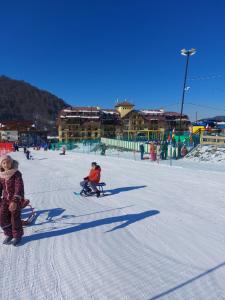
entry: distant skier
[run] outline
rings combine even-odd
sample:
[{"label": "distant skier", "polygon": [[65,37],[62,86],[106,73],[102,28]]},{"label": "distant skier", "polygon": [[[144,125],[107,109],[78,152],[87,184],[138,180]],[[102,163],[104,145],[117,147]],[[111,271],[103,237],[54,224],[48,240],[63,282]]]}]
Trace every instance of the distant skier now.
[{"label": "distant skier", "polygon": [[141,160],[145,159],[144,158],[144,147],[143,142],[142,145],[141,143],[139,147],[141,155]]},{"label": "distant skier", "polygon": [[23,235],[23,230],[21,218],[21,208],[20,203],[21,199],[24,199],[24,186],[23,182],[22,175],[18,169],[18,162],[12,159],[9,155],[5,155],[0,158],[0,193],[2,196],[0,208],[0,225],[3,230],[6,237],[3,242],[3,244],[13,244],[15,247],[19,244]]},{"label": "distant skier", "polygon": [[100,181],[101,173],[101,169],[99,165],[98,166],[96,162],[92,162],[91,167],[91,169],[88,176],[84,178],[84,179],[80,184],[83,189],[85,194],[91,193],[92,189],[94,193],[96,193],[97,198],[98,197],[100,196],[100,192],[97,188],[96,186]]}]

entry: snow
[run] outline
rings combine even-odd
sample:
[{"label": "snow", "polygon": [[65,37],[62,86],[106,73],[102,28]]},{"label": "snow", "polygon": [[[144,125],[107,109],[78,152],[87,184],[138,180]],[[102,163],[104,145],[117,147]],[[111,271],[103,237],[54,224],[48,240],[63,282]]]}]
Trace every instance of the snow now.
[{"label": "snow", "polygon": [[192,161],[203,162],[221,163],[225,164],[225,148],[224,146],[212,145],[200,145],[197,147],[191,152],[187,155],[185,159]]},{"label": "snow", "polygon": [[[35,160],[26,160],[22,152],[12,154],[19,161],[25,184],[26,197],[31,201],[37,213],[35,223],[25,229],[24,244],[16,248],[4,245],[0,246],[0,256],[1,264],[0,283],[1,299],[39,299],[95,299],[131,300],[154,299],[205,299],[225,299],[225,203],[224,199],[225,189],[224,185],[225,173],[217,164],[211,164],[210,169],[197,167],[209,164],[185,161],[173,162],[172,168],[168,163],[160,164],[118,157],[106,157],[93,154],[70,152],[61,157],[57,151],[32,151]],[[94,197],[84,198],[73,194],[80,190],[79,183],[87,174],[91,161],[97,161],[102,167],[102,181],[106,182],[107,196],[98,198]]]},{"label": "snow", "polygon": [[160,110],[142,110],[140,111],[146,114],[161,114],[165,112],[163,109],[158,109]]}]

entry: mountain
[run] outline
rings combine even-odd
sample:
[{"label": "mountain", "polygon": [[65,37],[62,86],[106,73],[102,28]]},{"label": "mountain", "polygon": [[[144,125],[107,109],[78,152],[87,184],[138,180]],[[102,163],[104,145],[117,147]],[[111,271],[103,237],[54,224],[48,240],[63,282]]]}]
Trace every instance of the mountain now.
[{"label": "mountain", "polygon": [[210,121],[221,122],[225,122],[225,116],[214,116],[216,117],[205,118],[198,121]]},{"label": "mountain", "polygon": [[213,117],[212,120],[219,122],[224,122],[225,120],[225,116],[215,116],[217,117]]},{"label": "mountain", "polygon": [[0,76],[0,121],[15,120],[32,120],[35,124],[37,129],[42,130],[48,130],[50,134],[57,134],[56,123],[56,119],[60,110],[64,108],[70,106],[61,99],[50,93],[39,89],[23,81],[15,80],[9,78],[4,76]]}]

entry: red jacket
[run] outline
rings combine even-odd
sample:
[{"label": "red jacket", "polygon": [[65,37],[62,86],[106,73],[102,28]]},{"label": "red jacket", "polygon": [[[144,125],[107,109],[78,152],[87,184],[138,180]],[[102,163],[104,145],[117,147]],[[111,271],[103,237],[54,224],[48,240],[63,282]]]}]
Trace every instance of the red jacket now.
[{"label": "red jacket", "polygon": [[94,168],[96,169],[91,169],[89,175],[88,174],[88,179],[90,182],[99,183],[100,179],[101,172],[101,168],[99,167]]}]

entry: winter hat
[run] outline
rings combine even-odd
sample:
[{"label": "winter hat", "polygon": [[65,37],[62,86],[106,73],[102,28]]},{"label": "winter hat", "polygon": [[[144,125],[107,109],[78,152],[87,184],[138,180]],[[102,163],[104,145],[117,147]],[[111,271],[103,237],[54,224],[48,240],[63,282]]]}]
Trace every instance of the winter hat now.
[{"label": "winter hat", "polygon": [[[0,177],[1,179],[8,180],[17,172],[18,168],[18,162],[12,159],[11,156],[7,155],[4,155],[0,157]],[[8,170],[4,170],[2,167],[2,162],[5,160],[7,160],[11,162],[11,168]]]},{"label": "winter hat", "polygon": [[12,156],[7,155],[4,155],[0,157],[0,166],[1,166],[3,161],[6,160],[10,161],[12,165],[13,161],[14,160],[10,157]]}]

